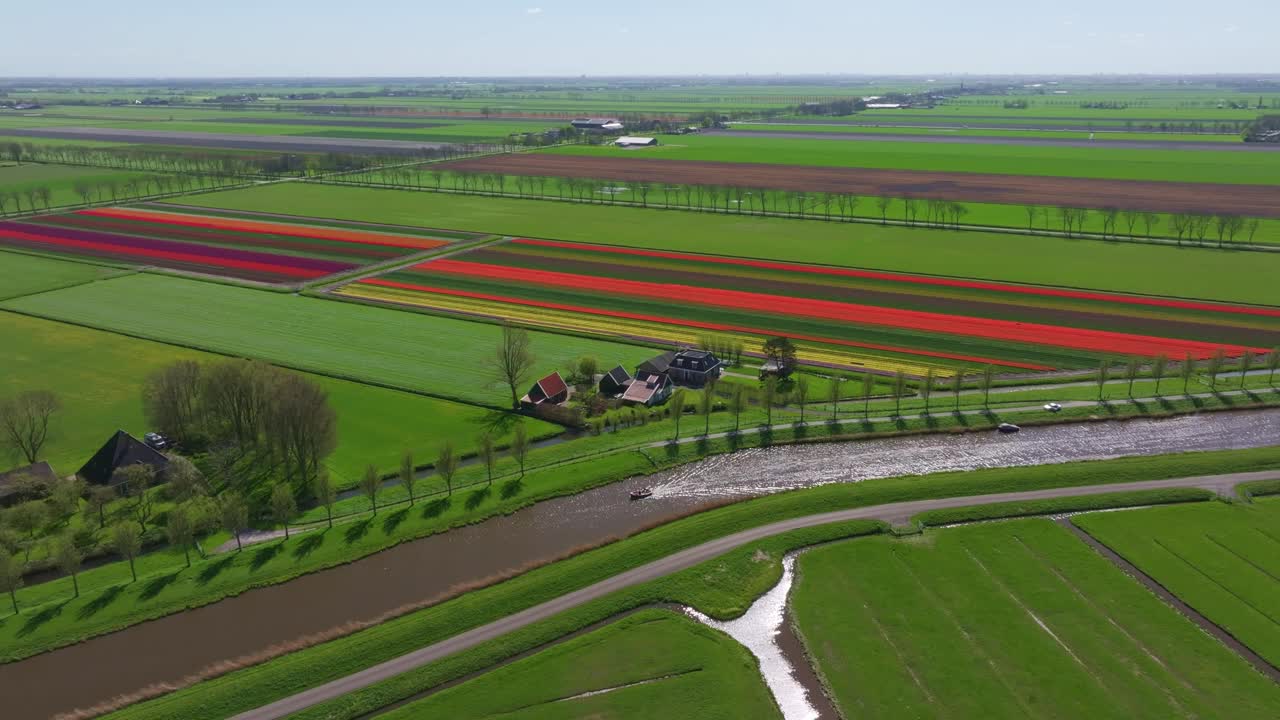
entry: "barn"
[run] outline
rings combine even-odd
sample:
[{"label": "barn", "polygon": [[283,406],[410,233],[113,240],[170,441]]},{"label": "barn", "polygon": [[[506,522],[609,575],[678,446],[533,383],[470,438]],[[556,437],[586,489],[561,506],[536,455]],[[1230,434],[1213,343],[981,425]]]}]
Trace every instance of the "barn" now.
[{"label": "barn", "polygon": [[659,145],[657,138],[652,137],[622,136],[615,140],[614,144],[619,147],[650,147]]},{"label": "barn", "polygon": [[569,123],[575,128],[582,130],[601,132],[608,132],[621,131],[624,127],[622,123],[616,119],[612,118],[576,118]]}]

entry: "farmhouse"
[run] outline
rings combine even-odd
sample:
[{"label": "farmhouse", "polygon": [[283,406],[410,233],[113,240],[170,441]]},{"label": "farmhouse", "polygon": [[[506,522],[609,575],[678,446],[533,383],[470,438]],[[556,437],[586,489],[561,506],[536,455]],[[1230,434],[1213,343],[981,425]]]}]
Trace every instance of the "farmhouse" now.
[{"label": "farmhouse", "polygon": [[686,349],[678,351],[670,351],[646,361],[638,366],[636,372],[637,381],[652,375],[664,375],[670,377],[673,383],[696,388],[705,386],[709,379],[718,378],[724,364],[710,351]]},{"label": "farmhouse", "polygon": [[23,488],[18,482],[20,478],[27,478],[45,484],[50,484],[57,480],[56,474],[47,462],[41,461],[27,466],[16,468],[0,474],[0,508],[17,503],[23,499],[21,495]]},{"label": "farmhouse", "polygon": [[610,118],[578,118],[571,121],[571,126],[578,129],[583,130],[599,132],[608,132],[621,131],[624,127],[622,123],[616,119]]},{"label": "farmhouse", "polygon": [[611,398],[621,396],[632,383],[632,378],[622,366],[618,365],[603,376],[599,383],[599,391],[601,395]]},{"label": "farmhouse", "polygon": [[622,136],[613,142],[617,147],[650,147],[658,145],[658,140],[653,137]]},{"label": "farmhouse", "polygon": [[163,455],[122,430],[118,430],[90,459],[77,473],[85,481],[93,484],[106,485],[111,483],[113,475],[118,469],[137,464],[150,465],[158,473],[162,472],[168,464],[168,459]]},{"label": "farmhouse", "polygon": [[668,374],[647,374],[632,381],[622,396],[622,401],[640,404],[651,407],[660,404],[669,398],[673,388],[673,384]]},{"label": "farmhouse", "polygon": [[570,393],[570,389],[558,372],[554,372],[536,382],[521,400],[523,406],[534,408],[541,406],[552,406],[562,404],[568,400]]}]

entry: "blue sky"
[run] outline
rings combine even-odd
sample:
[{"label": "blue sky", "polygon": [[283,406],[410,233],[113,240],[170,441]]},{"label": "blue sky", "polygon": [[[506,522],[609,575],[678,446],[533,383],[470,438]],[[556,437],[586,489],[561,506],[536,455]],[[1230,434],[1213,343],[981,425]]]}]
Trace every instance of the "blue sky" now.
[{"label": "blue sky", "polygon": [[714,2],[654,0],[625,9],[611,2],[540,0],[216,0],[196,3],[171,0],[15,2],[3,13],[7,30],[0,45],[0,76],[345,76],[750,74],[1128,73],[1280,72],[1280,45],[1275,44],[1280,8],[1277,0],[1238,0],[1224,5],[1186,0],[1078,0],[1050,3],[1022,0],[980,0],[968,3],[933,0],[863,3],[846,0],[739,0]]}]

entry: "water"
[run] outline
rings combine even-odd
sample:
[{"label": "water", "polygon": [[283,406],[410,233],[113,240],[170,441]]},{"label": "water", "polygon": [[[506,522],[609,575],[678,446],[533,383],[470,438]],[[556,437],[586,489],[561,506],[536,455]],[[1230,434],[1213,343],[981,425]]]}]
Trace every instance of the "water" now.
[{"label": "water", "polygon": [[[5,718],[42,718],[95,703],[157,683],[174,683],[207,667],[356,622],[369,622],[405,606],[445,599],[470,584],[508,574],[606,540],[627,535],[724,500],[817,485],[899,475],[1197,450],[1254,447],[1280,443],[1280,410],[1204,414],[1173,419],[1028,428],[1010,437],[991,432],[968,435],[937,435],[748,450],[703,461],[659,474],[537,504],[514,513],[403,544],[350,563],[145,623],[15,663],[0,665],[0,687],[25,689],[5,707]],[[638,485],[654,485],[654,498],[632,502],[626,491]],[[386,522],[396,509],[384,509],[375,522]],[[102,662],[111,657],[128,657],[130,662]],[[251,553],[269,549],[269,544],[245,550]],[[326,532],[346,533],[347,525]],[[452,502],[465,503],[465,492]]]}]

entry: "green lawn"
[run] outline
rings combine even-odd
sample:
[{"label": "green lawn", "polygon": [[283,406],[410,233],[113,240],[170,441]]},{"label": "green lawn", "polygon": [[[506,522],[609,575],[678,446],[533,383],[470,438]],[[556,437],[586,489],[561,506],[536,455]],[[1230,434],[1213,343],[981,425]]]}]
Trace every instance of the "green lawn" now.
[{"label": "green lawn", "polygon": [[545,150],[554,154],[639,158],[913,170],[944,172],[965,172],[1114,179],[1256,184],[1280,184],[1280,163],[1274,153],[1179,149],[1133,149],[1098,147],[923,143],[908,141],[876,141],[779,138],[763,135],[748,137],[703,135],[672,137],[658,147],[636,152],[610,146],[574,145]]},{"label": "green lawn", "polygon": [[69,261],[21,253],[0,251],[0,300],[46,291],[108,277],[122,271],[108,266]]},{"label": "green lawn", "polygon": [[676,613],[648,609],[624,619],[388,713],[387,720],[432,717],[466,720],[500,716],[517,720],[586,718],[721,718],[728,719],[781,717],[759,674],[754,658],[733,639]]},{"label": "green lawn", "polygon": [[[149,372],[180,359],[218,360],[207,353],[7,312],[0,312],[0,335],[7,341],[0,357],[0,397],[28,389],[48,388],[59,394],[62,404],[43,456],[62,474],[75,472],[117,428],[139,435],[149,429],[142,414],[141,387]],[[431,461],[443,439],[452,440],[464,453],[473,449],[476,437],[497,420],[491,411],[420,395],[321,376],[311,376],[327,390],[338,417],[339,446],[326,462],[340,485],[353,484],[369,463],[389,473],[397,470],[403,450],[412,450],[419,464]],[[554,433],[558,427],[529,418],[531,436]]]},{"label": "green lawn", "polygon": [[1280,665],[1280,502],[1269,499],[1250,505],[1203,505],[1149,509],[1135,512],[1084,515],[1075,519],[1077,524],[1274,665]]},{"label": "green lawn", "polygon": [[[988,137],[1043,138],[1069,140],[1089,140],[1091,133],[1086,130],[1025,130],[1013,128],[961,128],[882,126],[851,124],[839,124],[835,121],[825,125],[819,120],[811,124],[789,124],[781,122],[761,122],[733,123],[730,128],[735,131],[756,132],[766,136],[770,133],[815,133],[848,134],[930,135],[962,137]],[[1213,134],[1142,132],[1107,130],[1109,131],[1093,133],[1094,141],[1102,145],[1109,141],[1213,142],[1230,144],[1242,142],[1237,134]]]},{"label": "green lawn", "polygon": [[1272,277],[1280,274],[1280,253],[1248,253],[1042,237],[750,217],[391,190],[286,183],[264,187],[192,196],[182,202],[208,207],[470,230],[479,232],[889,270],[1105,290],[1267,304],[1277,303]]},{"label": "green lawn", "polygon": [[864,718],[936,717],[965,718],[1152,718],[1221,716],[1227,707],[1232,718],[1272,718],[1280,704],[1280,689],[1052,521],[1037,519],[946,529],[907,540],[876,538],[849,541],[816,549],[802,556],[792,600],[794,616],[820,671],[846,716]]},{"label": "green lawn", "polygon": [[[83,203],[83,199],[74,189],[77,182],[86,182],[92,189],[92,200],[97,203],[115,198],[109,187],[115,183],[118,193],[123,183],[129,180],[144,180],[153,174],[103,168],[26,163],[19,165],[0,162],[0,193],[18,192],[20,196],[15,205],[14,197],[5,198],[4,208],[8,212],[31,210],[31,199],[27,197],[26,191],[33,188],[48,187],[51,192],[50,203],[53,207]],[[36,199],[36,206],[41,210],[45,209],[43,200]]]},{"label": "green lawn", "polygon": [[[6,302],[4,308],[219,353],[257,358],[284,366],[494,407],[510,407],[509,391],[498,383],[486,359],[494,355],[502,330],[494,325],[164,276],[140,274]],[[546,373],[564,368],[581,355],[594,355],[607,367],[619,363],[630,368],[656,352],[642,347],[545,333],[530,333],[536,364],[529,383]]]}]

